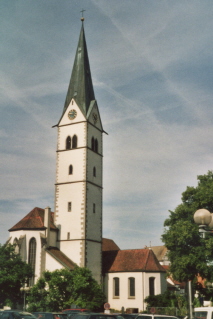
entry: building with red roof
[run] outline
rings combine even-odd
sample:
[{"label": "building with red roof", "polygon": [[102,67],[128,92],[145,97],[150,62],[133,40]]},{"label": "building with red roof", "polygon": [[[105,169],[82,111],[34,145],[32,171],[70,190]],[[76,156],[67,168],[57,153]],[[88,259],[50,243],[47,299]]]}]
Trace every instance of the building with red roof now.
[{"label": "building with red roof", "polygon": [[95,98],[84,31],[83,20],[71,77],[62,114],[56,127],[58,131],[57,140],[56,180],[55,187],[55,207],[53,213],[49,207],[44,209],[36,207],[9,229],[10,235],[8,242],[16,245],[16,251],[21,255],[22,259],[31,265],[34,273],[29,283],[31,287],[42,274],[44,270],[52,271],[57,269],[66,268],[72,271],[76,266],[89,268],[95,278],[99,283],[103,282],[107,300],[113,309],[130,308],[140,311],[145,310],[144,298],[150,295],[159,294],[165,291],[166,287],[165,270],[160,264],[152,250],[148,248],[143,249],[121,250],[112,239],[102,238],[102,196],[103,185],[102,170],[103,146],[102,136],[104,132],[97,102]]}]

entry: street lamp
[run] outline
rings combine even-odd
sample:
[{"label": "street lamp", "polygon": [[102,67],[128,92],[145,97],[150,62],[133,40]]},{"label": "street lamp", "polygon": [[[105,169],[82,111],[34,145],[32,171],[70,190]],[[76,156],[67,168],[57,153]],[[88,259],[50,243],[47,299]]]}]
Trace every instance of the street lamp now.
[{"label": "street lamp", "polygon": [[[195,223],[199,225],[199,232],[202,238],[205,238],[206,233],[210,233],[213,234],[212,230],[210,229],[213,229],[213,214],[211,213],[206,209],[198,209],[194,214],[194,219]],[[212,283],[207,283],[207,287],[210,286],[212,287]]]},{"label": "street lamp", "polygon": [[20,288],[20,291],[24,293],[24,300],[23,311],[26,311],[26,293],[29,291],[30,287],[24,286]]},{"label": "street lamp", "polygon": [[194,219],[195,223],[199,225],[199,233],[200,233],[202,238],[205,238],[205,234],[207,233],[211,233],[213,232],[206,229],[212,229],[213,227],[213,218],[211,213],[206,209],[198,209],[194,214]]}]

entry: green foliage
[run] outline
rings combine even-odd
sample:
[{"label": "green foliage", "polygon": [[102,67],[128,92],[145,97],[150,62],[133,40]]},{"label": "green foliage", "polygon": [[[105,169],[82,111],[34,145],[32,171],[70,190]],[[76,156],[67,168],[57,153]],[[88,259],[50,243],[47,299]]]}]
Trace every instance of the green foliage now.
[{"label": "green foliage", "polygon": [[197,274],[213,282],[213,267],[212,263],[213,259],[213,236],[207,235],[206,239],[200,238],[198,230],[198,225],[194,224],[193,216],[196,210],[203,208],[207,209],[211,212],[213,212],[213,173],[211,170],[205,175],[197,177],[198,181],[198,187],[187,187],[186,191],[182,193],[182,202],[174,211],[170,211],[170,215],[168,219],[166,219],[164,224],[165,228],[162,239],[169,251],[168,256],[171,263],[170,269],[170,273],[175,280],[182,281],[193,280]]},{"label": "green foliage", "polygon": [[20,255],[16,254],[14,245],[0,245],[0,308],[5,305],[12,306],[10,307],[15,307],[16,303],[21,301],[22,296],[20,290],[21,287],[24,286],[27,281],[32,275],[32,270],[30,266],[21,260]]},{"label": "green foliage", "polygon": [[43,273],[43,277],[39,279],[37,283],[31,288],[30,292],[27,297],[28,305],[28,310],[32,312],[35,311],[60,311],[67,308],[70,308],[71,304],[75,304],[81,308],[86,308],[92,310],[99,310],[103,305],[105,298],[100,285],[94,280],[91,273],[89,269],[85,268],[76,267],[73,271],[65,270],[67,269],[56,270],[52,272],[46,271]]},{"label": "green foliage", "polygon": [[182,295],[175,294],[169,291],[166,291],[162,294],[160,294],[146,297],[144,301],[147,303],[147,307],[170,307],[183,308],[185,305],[186,307],[186,302],[185,297],[181,296]]}]

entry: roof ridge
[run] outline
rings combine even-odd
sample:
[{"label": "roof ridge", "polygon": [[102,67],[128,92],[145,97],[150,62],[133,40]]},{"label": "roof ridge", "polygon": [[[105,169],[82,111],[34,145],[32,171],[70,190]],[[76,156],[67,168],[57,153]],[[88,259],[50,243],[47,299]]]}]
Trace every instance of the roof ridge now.
[{"label": "roof ridge", "polygon": [[148,260],[150,253],[150,249],[145,248],[147,249],[145,250],[148,250],[148,253],[146,258],[145,265],[144,269],[146,270],[148,262]]}]

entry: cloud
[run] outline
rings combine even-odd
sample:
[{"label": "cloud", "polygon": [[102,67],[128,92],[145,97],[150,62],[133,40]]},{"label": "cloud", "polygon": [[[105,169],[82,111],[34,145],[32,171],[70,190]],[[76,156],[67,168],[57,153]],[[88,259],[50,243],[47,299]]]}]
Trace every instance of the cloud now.
[{"label": "cloud", "polygon": [[1,242],[5,241],[7,234],[4,229],[12,227],[11,220],[17,221],[25,215],[35,206],[53,206],[54,198],[56,131],[51,129],[61,115],[69,81],[81,25],[79,18],[82,6],[86,8],[84,23],[94,87],[104,128],[110,135],[104,135],[104,181],[103,230],[104,236],[111,238],[122,248],[135,248],[160,244],[164,221],[168,216],[168,210],[172,210],[181,202],[181,194],[188,185],[197,185],[196,175],[201,175],[212,169],[212,51],[212,13],[213,7],[212,2],[188,1],[181,0],[177,2],[129,0],[122,2],[96,0],[79,2],[75,1],[61,3],[55,0],[30,2],[26,0],[11,0],[9,4],[1,2],[0,19],[1,34],[0,39],[2,44],[1,53],[0,95],[1,111],[0,149],[1,155],[1,213],[2,219]]}]

